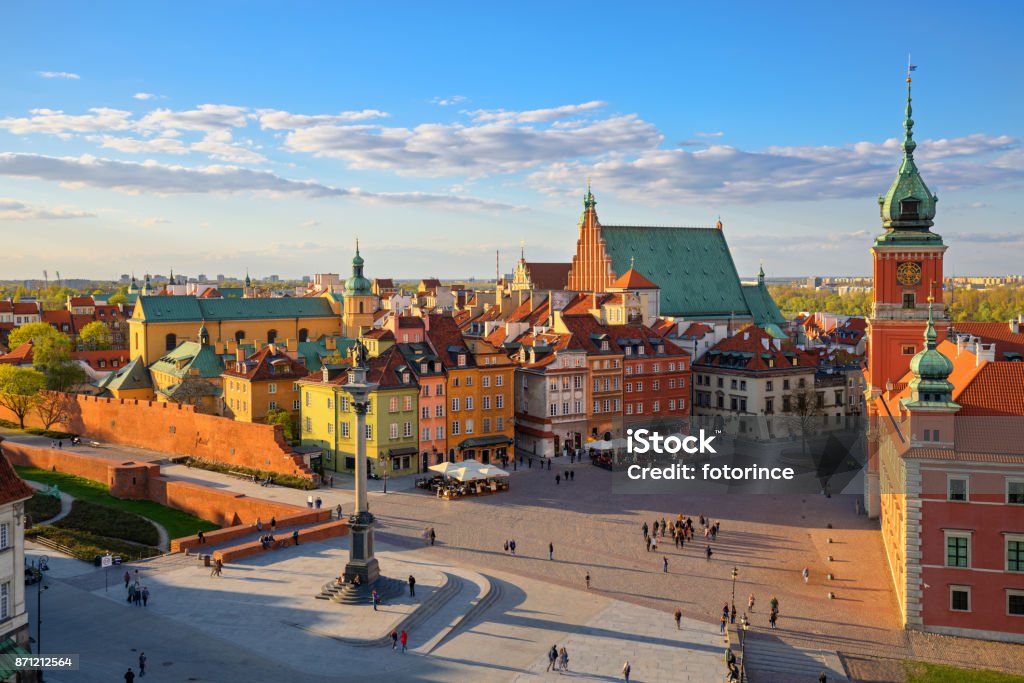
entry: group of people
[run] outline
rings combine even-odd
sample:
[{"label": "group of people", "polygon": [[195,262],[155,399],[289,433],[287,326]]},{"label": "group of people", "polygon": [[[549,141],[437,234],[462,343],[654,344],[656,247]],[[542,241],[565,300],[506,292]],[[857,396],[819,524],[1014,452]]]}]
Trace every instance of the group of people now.
[{"label": "group of people", "polygon": [[515,556],[516,550],[517,545],[515,539],[511,540],[506,540],[503,547],[505,552]]},{"label": "group of people", "polygon": [[[145,676],[147,659],[145,652],[140,652],[138,659],[139,676],[141,677]],[[124,675],[125,683],[133,683],[136,677],[135,673],[130,666]]]},{"label": "group of people", "polygon": [[311,494],[307,498],[307,507],[310,508],[321,509],[323,502],[322,500],[318,495],[315,499]]},{"label": "group of people", "polygon": [[127,594],[127,603],[139,606],[147,606],[150,595],[149,589],[140,585],[138,570],[135,571],[135,577],[133,582],[130,572],[126,570],[124,574],[125,587]]},{"label": "group of people", "polygon": [[[674,523],[669,524],[664,517],[660,520],[655,519],[650,527],[645,521],[641,528],[647,551],[657,551],[658,537],[664,538],[667,531],[672,536],[676,548],[684,549],[687,541],[693,542],[695,531],[695,524],[691,517],[684,518],[680,513]],[[703,532],[705,539],[716,540],[720,530],[720,521],[713,523],[702,514],[699,518],[698,523]],[[710,545],[706,545],[705,553],[706,559],[710,560],[713,553]]]},{"label": "group of people", "polygon": [[407,651],[408,635],[406,630],[402,629],[400,633],[396,630],[392,630],[390,637],[392,641],[392,648],[393,650],[397,649],[399,643],[401,643],[401,650],[403,654]]},{"label": "group of people", "polygon": [[423,533],[423,537],[425,545],[434,546],[436,539],[436,533],[434,527],[426,527]]},{"label": "group of people", "polygon": [[564,645],[560,648],[553,644],[548,654],[549,663],[547,671],[568,671],[569,655]]},{"label": "group of people", "polygon": [[555,474],[555,479],[556,485],[559,485],[563,479],[567,482],[574,481],[575,477],[575,470],[567,470],[563,473]]}]

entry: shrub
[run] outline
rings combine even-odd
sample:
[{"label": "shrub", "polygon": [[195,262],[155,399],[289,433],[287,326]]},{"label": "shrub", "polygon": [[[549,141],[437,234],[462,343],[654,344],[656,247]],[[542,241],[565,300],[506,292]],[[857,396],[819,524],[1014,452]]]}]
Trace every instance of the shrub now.
[{"label": "shrub", "polygon": [[272,477],[274,484],[302,490],[312,490],[317,488],[316,484],[312,481],[303,477],[276,473],[255,469],[192,458],[186,461],[186,466],[228,474],[242,474],[250,477],[254,475],[260,480],[265,479],[268,475]]},{"label": "shrub", "polygon": [[61,503],[60,499],[37,491],[26,503],[25,511],[35,523],[45,522],[58,514],[61,508]]},{"label": "shrub", "polygon": [[85,501],[75,500],[68,515],[55,523],[56,527],[86,532],[98,536],[125,540],[155,547],[159,542],[159,534],[155,526],[149,521],[135,514]]},{"label": "shrub", "polygon": [[37,525],[25,531],[26,538],[41,536],[66,547],[75,558],[91,562],[98,555],[103,555],[109,552],[127,559],[139,559],[159,555],[160,551],[154,547],[130,543],[126,541],[101,536],[78,530],[60,528],[49,525]]}]

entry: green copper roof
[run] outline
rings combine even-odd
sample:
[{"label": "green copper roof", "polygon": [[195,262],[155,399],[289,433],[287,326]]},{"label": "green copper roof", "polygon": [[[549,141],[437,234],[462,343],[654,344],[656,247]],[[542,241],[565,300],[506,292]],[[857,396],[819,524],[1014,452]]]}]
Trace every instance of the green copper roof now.
[{"label": "green copper roof", "polygon": [[282,318],[329,317],[334,315],[329,303],[321,298],[263,298],[241,299],[200,299],[190,296],[143,296],[138,298],[136,305],[141,306],[146,320],[152,322],[216,321],[221,320],[249,320]]},{"label": "green copper roof", "polygon": [[221,357],[209,346],[203,346],[196,342],[184,342],[152,364],[149,370],[177,377],[185,377],[194,369],[198,370],[200,376],[205,378],[218,377],[222,374],[225,368]]},{"label": "green copper roof", "polygon": [[953,370],[953,362],[937,349],[937,335],[933,321],[933,304],[929,302],[929,315],[924,334],[925,348],[913,357],[910,364],[910,369],[914,376],[908,385],[911,391],[911,400],[903,402],[907,407],[958,407],[952,400],[953,385],[947,380]]},{"label": "green copper roof", "polygon": [[759,277],[759,283],[755,285],[742,285],[742,292],[751,315],[756,325],[765,329],[773,326],[777,328],[788,323],[764,284],[763,269]]},{"label": "green copper roof", "polygon": [[[933,195],[924,182],[916,165],[913,154],[916,147],[913,135],[911,80],[907,78],[907,97],[904,141],[901,145],[904,155],[897,175],[887,193],[879,199],[881,217],[887,234],[876,239],[875,244],[894,243],[910,246],[916,240],[929,244],[942,244],[939,235],[928,235],[936,213],[937,196]],[[902,235],[896,233],[909,232],[908,241],[901,240]]]},{"label": "green copper roof", "polygon": [[137,356],[117,372],[109,374],[100,381],[97,386],[104,389],[121,391],[137,389],[148,389],[152,387],[150,376],[142,362],[141,356]]},{"label": "green copper roof", "polygon": [[716,229],[675,227],[601,226],[601,233],[615,273],[626,273],[632,261],[634,269],[659,286],[662,315],[689,317],[721,317],[750,315],[750,310],[723,232]]},{"label": "green copper roof", "polygon": [[345,296],[368,296],[372,295],[372,283],[363,275],[364,265],[364,261],[359,252],[358,239],[356,245],[356,253],[352,263],[352,276],[346,282]]},{"label": "green copper roof", "polygon": [[318,339],[297,343],[297,351],[306,360],[306,368],[311,372],[319,371],[322,366],[322,359],[336,355],[342,358],[347,357],[349,349],[354,345],[355,340],[350,338],[338,336],[331,337],[335,340],[336,350],[327,350],[327,335]]}]

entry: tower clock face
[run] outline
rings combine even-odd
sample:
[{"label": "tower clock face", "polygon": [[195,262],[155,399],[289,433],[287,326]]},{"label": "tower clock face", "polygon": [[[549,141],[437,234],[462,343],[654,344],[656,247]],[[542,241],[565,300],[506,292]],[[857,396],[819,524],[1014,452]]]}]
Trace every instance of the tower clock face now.
[{"label": "tower clock face", "polygon": [[916,262],[903,262],[898,265],[897,270],[897,279],[899,284],[907,286],[916,285],[921,282],[922,272],[921,264]]}]

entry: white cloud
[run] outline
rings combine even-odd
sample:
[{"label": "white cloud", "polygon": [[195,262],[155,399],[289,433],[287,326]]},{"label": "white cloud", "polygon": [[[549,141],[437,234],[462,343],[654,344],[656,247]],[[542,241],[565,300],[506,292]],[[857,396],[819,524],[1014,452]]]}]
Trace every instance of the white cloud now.
[{"label": "white cloud", "polygon": [[47,79],[57,79],[80,80],[80,76],[74,73],[61,71],[38,71],[38,75]]},{"label": "white cloud", "polygon": [[157,97],[156,95],[152,93],[142,92],[138,92],[131,96],[135,99],[144,101],[153,99]]},{"label": "white cloud", "polygon": [[321,225],[321,221],[314,219],[308,219],[308,220],[301,222],[298,227],[303,228],[308,228],[315,227]]},{"label": "white cloud", "polygon": [[32,116],[16,118],[11,117],[0,119],[0,129],[6,129],[15,134],[32,134],[39,133],[55,135],[66,138],[72,133],[81,133],[128,130],[131,126],[131,112],[109,108],[94,108],[87,110],[91,113],[80,115],[69,115],[61,110],[40,108],[29,111]]},{"label": "white cloud", "polygon": [[271,172],[230,166],[216,165],[194,168],[176,165],[166,165],[151,161],[140,163],[103,159],[88,155],[77,157],[56,157],[8,152],[0,154],[0,176],[28,178],[57,182],[67,187],[94,187],[134,194],[176,195],[181,194],[261,194],[276,198],[321,198],[344,197],[369,203],[397,205],[416,205],[442,209],[508,211],[523,208],[489,200],[471,197],[415,192],[380,193],[354,188],[336,188],[310,180],[294,180],[281,177]]},{"label": "white cloud", "polygon": [[589,112],[607,106],[607,102],[595,100],[579,104],[566,105],[550,108],[521,111],[511,111],[502,109],[488,110],[476,110],[467,112],[474,121],[481,122],[527,123],[549,122],[571,116]]},{"label": "white cloud", "polygon": [[50,220],[84,218],[95,217],[95,214],[73,209],[61,207],[47,208],[34,206],[18,200],[7,198],[0,198],[0,221],[33,220]]},{"label": "white cloud", "polygon": [[[597,186],[612,189],[619,197],[640,202],[755,203],[778,201],[814,201],[826,199],[864,197],[884,191],[896,173],[901,153],[897,139],[879,143],[863,142],[841,147],[770,147],[761,151],[746,151],[723,145],[712,145],[700,150],[656,149],[634,155],[608,154],[594,162],[573,161],[557,162],[528,176],[527,183],[539,191],[551,194],[576,192],[581,177],[592,176]],[[1024,155],[1020,155],[1020,142],[1012,137],[975,134],[958,138],[920,142],[915,156],[923,177],[932,190],[951,191],[980,186],[999,188],[1024,182]]]},{"label": "white cloud", "polygon": [[720,138],[724,136],[724,132],[720,131],[713,132],[697,132],[693,134],[698,137],[709,138]]},{"label": "white cloud", "polygon": [[202,152],[217,160],[241,164],[258,164],[266,161],[266,157],[259,153],[245,146],[233,143],[232,133],[228,129],[207,133],[203,140],[190,145],[191,150]]},{"label": "white cloud", "polygon": [[455,95],[448,97],[441,97],[439,96],[432,98],[431,102],[440,106],[451,106],[462,102],[467,101],[467,97],[460,95]]},{"label": "white cloud", "polygon": [[89,136],[89,140],[100,144],[102,148],[114,149],[125,153],[136,154],[161,154],[184,155],[189,153],[189,147],[176,137],[164,135],[147,139],[103,135],[101,136]]},{"label": "white cloud", "polygon": [[216,131],[247,126],[247,108],[230,105],[202,104],[192,110],[178,111],[167,109],[157,109],[147,114],[136,124],[139,129],[170,129],[200,131]]},{"label": "white cloud", "polygon": [[281,130],[289,130],[321,125],[328,125],[379,118],[385,118],[390,115],[386,112],[374,109],[366,109],[355,111],[344,111],[334,115],[310,115],[294,114],[286,111],[269,109],[262,109],[255,112],[262,129]]}]

